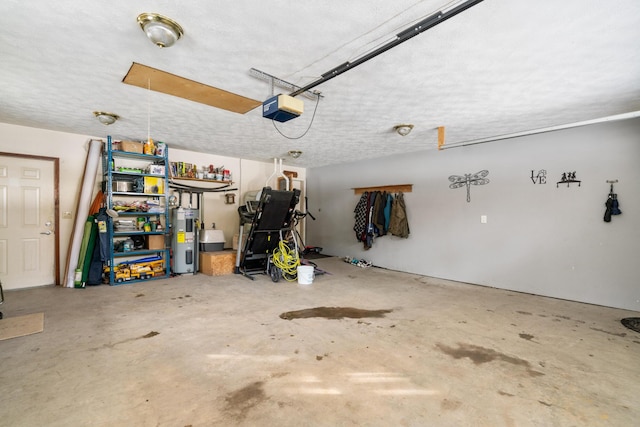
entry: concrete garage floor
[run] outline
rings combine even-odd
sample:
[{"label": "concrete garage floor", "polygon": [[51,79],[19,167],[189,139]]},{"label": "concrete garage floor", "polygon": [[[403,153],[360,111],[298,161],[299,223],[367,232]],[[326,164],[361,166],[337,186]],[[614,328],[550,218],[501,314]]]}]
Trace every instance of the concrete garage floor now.
[{"label": "concrete garage floor", "polygon": [[[318,266],[333,274],[318,276],[312,285],[273,282],[266,276],[258,276],[253,282],[241,276],[192,276],[113,287],[101,286],[80,290],[49,287],[5,292],[4,317],[45,312],[45,332],[0,342],[0,426],[564,426],[632,426],[640,420],[640,334],[621,326],[621,317],[638,317],[638,313],[505,291],[373,268],[362,269],[335,258],[317,259]],[[320,307],[349,307],[365,310],[390,310],[381,317],[330,319],[320,317],[283,319],[281,313]]]}]

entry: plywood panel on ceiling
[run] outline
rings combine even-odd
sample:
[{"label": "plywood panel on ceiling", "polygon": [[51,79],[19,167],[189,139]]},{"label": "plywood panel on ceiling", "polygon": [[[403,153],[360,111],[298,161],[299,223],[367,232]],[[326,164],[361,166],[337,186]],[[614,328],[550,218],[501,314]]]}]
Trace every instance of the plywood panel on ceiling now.
[{"label": "plywood panel on ceiling", "polygon": [[239,95],[160,70],[137,63],[133,63],[123,80],[124,83],[179,97],[226,110],[243,114],[248,112],[261,105],[262,102]]}]

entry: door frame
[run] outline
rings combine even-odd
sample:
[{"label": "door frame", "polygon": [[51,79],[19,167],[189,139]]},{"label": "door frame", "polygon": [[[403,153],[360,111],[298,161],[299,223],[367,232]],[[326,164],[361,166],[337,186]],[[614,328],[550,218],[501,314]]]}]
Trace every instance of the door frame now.
[{"label": "door frame", "polygon": [[0,152],[0,156],[13,157],[26,159],[48,161],[53,162],[53,181],[54,187],[53,191],[54,203],[54,216],[55,220],[54,233],[54,283],[57,287],[61,285],[60,278],[60,242],[59,231],[60,227],[59,208],[59,158],[53,157],[14,153],[4,152]]}]

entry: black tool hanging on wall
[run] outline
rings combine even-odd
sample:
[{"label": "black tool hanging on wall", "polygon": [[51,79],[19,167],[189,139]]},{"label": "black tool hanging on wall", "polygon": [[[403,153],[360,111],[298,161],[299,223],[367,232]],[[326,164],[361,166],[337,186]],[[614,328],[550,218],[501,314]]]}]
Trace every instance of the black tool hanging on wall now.
[{"label": "black tool hanging on wall", "polygon": [[619,215],[622,213],[619,207],[619,203],[616,192],[614,194],[613,184],[619,182],[616,180],[611,181],[607,181],[610,185],[610,192],[607,199],[605,203],[606,208],[604,216],[604,222],[611,222],[612,215]]}]

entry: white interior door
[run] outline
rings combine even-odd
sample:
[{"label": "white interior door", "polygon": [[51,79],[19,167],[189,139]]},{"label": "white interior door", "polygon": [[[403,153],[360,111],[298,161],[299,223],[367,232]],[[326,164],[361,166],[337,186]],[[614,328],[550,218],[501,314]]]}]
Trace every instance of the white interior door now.
[{"label": "white interior door", "polygon": [[55,231],[54,162],[37,158],[6,156],[0,156],[0,278],[4,289],[14,289],[55,284]]}]

